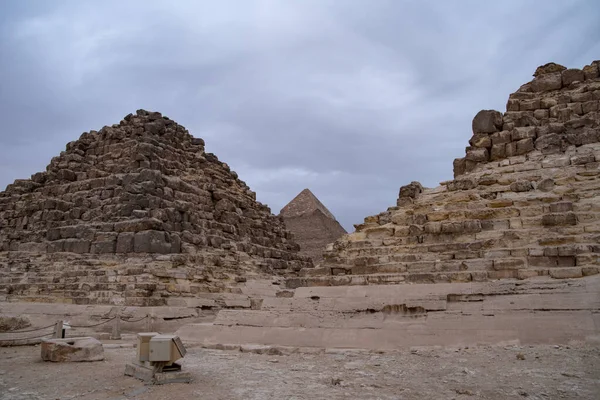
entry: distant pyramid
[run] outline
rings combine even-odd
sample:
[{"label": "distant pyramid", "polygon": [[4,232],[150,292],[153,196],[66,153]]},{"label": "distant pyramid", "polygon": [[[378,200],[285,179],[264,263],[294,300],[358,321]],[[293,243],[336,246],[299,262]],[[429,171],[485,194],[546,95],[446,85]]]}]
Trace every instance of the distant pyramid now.
[{"label": "distant pyramid", "polygon": [[314,262],[320,262],[324,251],[327,244],[332,243],[343,235],[347,233],[334,216],[319,200],[309,189],[304,189],[289,203],[280,211],[280,216],[284,219],[286,227],[294,236],[295,241],[299,244],[301,248],[300,253],[304,255],[312,258]]}]

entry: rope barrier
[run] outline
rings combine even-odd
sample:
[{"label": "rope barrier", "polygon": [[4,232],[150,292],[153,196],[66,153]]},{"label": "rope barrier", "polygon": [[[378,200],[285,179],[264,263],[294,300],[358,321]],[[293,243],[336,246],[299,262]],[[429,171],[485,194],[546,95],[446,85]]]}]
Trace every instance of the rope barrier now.
[{"label": "rope barrier", "polygon": [[48,333],[43,335],[25,338],[4,339],[0,339],[0,342],[5,342],[3,343],[9,342],[13,342],[24,341],[33,339],[37,339],[45,337],[49,335],[52,335],[52,333]]},{"label": "rope barrier", "polygon": [[84,326],[82,325],[74,325],[70,324],[68,325],[72,328],[89,328],[98,326],[109,322],[113,320],[118,317],[115,316],[107,320],[96,324]]},{"label": "rope barrier", "polygon": [[4,332],[0,332],[0,334],[7,334],[24,333],[40,331],[41,330],[56,326],[53,324],[45,327],[36,328],[27,330],[9,331]]},{"label": "rope barrier", "polygon": [[[102,325],[110,322],[118,318],[117,325],[113,328],[116,329],[117,334],[119,330],[118,325],[118,321],[131,322],[133,323],[143,321],[151,316],[147,315],[137,319],[128,319],[118,315],[111,318],[92,325],[70,325],[72,324],[64,325],[73,328],[90,328]],[[35,332],[54,327],[59,330],[63,323],[64,322],[58,321],[57,323],[43,327],[29,329],[16,331],[4,332],[0,332],[0,334],[7,334],[12,335],[16,334],[23,333]],[[0,343],[6,343],[26,341],[34,339],[38,339],[43,338],[50,335],[56,334],[53,332],[31,337],[21,338],[0,339]],[[64,329],[63,332],[64,335]]]},{"label": "rope barrier", "polygon": [[147,316],[149,315],[147,315],[143,317],[135,320],[127,319],[126,319],[122,317],[120,317],[121,320],[125,322],[138,322],[143,320],[149,317]]}]

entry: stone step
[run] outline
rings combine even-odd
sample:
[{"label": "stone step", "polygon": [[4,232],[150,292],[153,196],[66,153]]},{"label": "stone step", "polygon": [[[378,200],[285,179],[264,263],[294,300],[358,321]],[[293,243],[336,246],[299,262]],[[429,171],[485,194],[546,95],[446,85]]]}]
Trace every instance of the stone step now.
[{"label": "stone step", "polygon": [[556,280],[545,277],[521,281],[515,280],[484,282],[452,283],[444,283],[396,286],[392,285],[350,286],[318,287],[298,287],[294,293],[294,300],[317,297],[321,299],[328,298],[382,298],[387,299],[392,297],[396,299],[407,300],[429,298],[444,298],[457,295],[477,295],[481,294],[499,296],[518,294],[534,294],[560,292],[594,293],[594,288],[600,285],[600,274],[583,280]]},{"label": "stone step", "polygon": [[446,284],[315,287],[298,288],[293,298],[264,298],[259,310],[220,310],[213,323],[196,323],[183,326],[176,332],[186,344],[199,344],[208,347],[222,345],[259,345],[328,348],[357,348],[379,350],[393,350],[405,347],[438,345],[455,346],[504,343],[511,340],[523,345],[538,343],[568,343],[573,340],[597,340],[600,330],[600,275],[580,280],[571,280],[540,278],[535,280],[456,283]]},{"label": "stone step", "polygon": [[422,294],[420,295],[405,296],[399,292],[385,296],[375,296],[367,298],[363,297],[321,297],[317,295],[306,298],[264,298],[260,306],[259,311],[270,312],[288,313],[292,312],[317,314],[324,313],[371,313],[387,311],[392,312],[401,310],[393,308],[403,306],[407,308],[407,313],[411,310],[421,309],[424,311],[436,311],[445,310],[447,299],[445,294],[433,295]]},{"label": "stone step", "polygon": [[458,318],[454,312],[442,313],[438,316],[423,318],[408,318],[395,324],[387,324],[382,328],[351,328],[232,326],[206,324],[188,324],[177,330],[176,334],[188,345],[197,344],[208,346],[223,344],[244,345],[248,344],[327,348],[352,348],[382,350],[394,350],[414,346],[458,346],[489,345],[515,341],[523,345],[538,343],[569,343],[570,341],[592,339],[598,332],[593,315],[590,311],[549,311],[541,313],[530,311],[516,311],[505,313],[501,311],[489,311],[487,312],[463,314]]},{"label": "stone step", "polygon": [[[428,257],[433,260],[440,254],[456,252],[487,250],[491,251],[509,248],[513,249],[534,248],[547,246],[546,242],[557,242],[553,245],[575,245],[579,244],[583,245],[594,244],[593,238],[580,235],[589,227],[590,233],[595,233],[591,230],[599,224],[591,223],[577,228],[577,233],[571,234],[567,231],[561,234],[556,230],[563,229],[558,227],[554,230],[523,229],[517,230],[505,229],[493,231],[481,232],[479,238],[471,236],[456,237],[454,241],[431,243],[435,236],[429,235],[424,235],[421,244],[416,240],[409,244],[396,243],[394,238],[387,239],[387,245],[368,241],[364,241],[365,246],[361,247],[361,243],[355,243],[355,247],[347,249],[347,254],[353,257],[375,255],[379,256],[393,253],[403,255],[415,253],[421,258]],[[564,243],[558,243],[557,239],[562,238]]]},{"label": "stone step", "polygon": [[[541,276],[549,276],[556,279],[571,278],[579,278],[583,276],[599,274],[599,268],[594,266],[579,267],[575,266],[560,266],[555,264],[542,267],[526,267],[523,260],[507,259],[495,260],[491,270],[481,270],[450,272],[420,272],[359,274],[355,275],[351,274],[328,275],[322,276],[309,276],[286,279],[287,288],[294,288],[309,286],[338,286],[369,285],[420,284],[450,282],[479,282],[498,279],[526,279]],[[338,272],[334,267],[331,272]],[[352,271],[339,269],[339,271]]]},{"label": "stone step", "polygon": [[594,312],[600,309],[600,294],[583,291],[579,293],[564,293],[557,297],[555,293],[530,293],[499,296],[491,294],[460,294],[450,290],[449,294],[426,298],[405,299],[391,297],[387,298],[349,297],[299,298],[287,299],[274,307],[265,303],[262,310],[220,310],[213,325],[234,326],[317,328],[338,328],[383,329],[422,324],[421,318],[436,318],[441,313],[449,310],[473,313],[480,313],[530,310],[531,311],[587,310]]}]

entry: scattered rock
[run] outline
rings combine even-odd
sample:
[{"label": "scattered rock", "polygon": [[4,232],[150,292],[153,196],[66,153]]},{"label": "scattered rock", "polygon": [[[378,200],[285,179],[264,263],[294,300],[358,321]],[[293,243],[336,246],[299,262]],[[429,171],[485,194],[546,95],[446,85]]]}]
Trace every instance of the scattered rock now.
[{"label": "scattered rock", "polygon": [[41,356],[44,361],[61,362],[76,362],[99,361],[104,360],[104,350],[101,342],[96,339],[89,337],[78,337],[80,338],[56,339],[46,339],[42,341],[41,348]]},{"label": "scattered rock", "polygon": [[544,65],[538,67],[532,76],[536,77],[547,74],[565,71],[566,69],[567,68],[559,64],[552,62],[551,62]]},{"label": "scattered rock", "polygon": [[494,110],[482,110],[477,113],[472,122],[472,130],[474,134],[483,133],[493,133],[499,131],[502,126],[502,113]]},{"label": "scattered rock", "polygon": [[14,331],[26,328],[32,325],[26,317],[16,317],[0,316],[0,332],[7,332]]}]

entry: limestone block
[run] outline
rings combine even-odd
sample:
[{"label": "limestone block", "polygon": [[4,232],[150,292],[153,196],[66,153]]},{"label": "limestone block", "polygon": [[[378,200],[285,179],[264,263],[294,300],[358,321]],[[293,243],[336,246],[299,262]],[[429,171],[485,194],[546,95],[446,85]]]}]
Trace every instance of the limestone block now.
[{"label": "limestone block", "polygon": [[495,145],[504,143],[508,143],[512,140],[510,131],[500,131],[502,132],[497,132],[492,134],[491,136],[492,144]]},{"label": "limestone block", "polygon": [[538,76],[531,83],[531,89],[535,92],[540,92],[561,89],[562,85],[562,77],[560,72],[556,72],[554,73],[550,73]]},{"label": "limestone block", "polygon": [[570,213],[558,214],[547,214],[542,217],[542,225],[547,226],[572,225],[577,225],[577,215],[571,212]]},{"label": "limestone block", "polygon": [[571,93],[571,102],[576,103],[581,103],[593,100],[593,96],[591,92],[574,92],[576,93]]},{"label": "limestone block", "polygon": [[591,266],[589,267],[582,267],[582,272],[583,276],[589,276],[598,274],[600,272],[600,268]]},{"label": "limestone block", "polygon": [[583,276],[582,268],[553,268],[549,270],[550,276],[556,279],[560,279],[579,278]]},{"label": "limestone block", "polygon": [[415,217],[411,214],[409,214],[402,210],[400,210],[392,214],[391,220],[394,224],[401,225],[405,225],[412,224]]},{"label": "limestone block", "polygon": [[590,153],[588,154],[582,154],[576,155],[571,157],[571,161],[570,159],[572,165],[581,165],[595,162],[595,158],[594,154]]},{"label": "limestone block", "polygon": [[392,227],[378,227],[376,228],[370,228],[366,230],[366,235],[368,239],[378,239],[386,237],[392,237],[394,234],[394,228]]},{"label": "limestone block", "polygon": [[513,157],[517,155],[517,142],[513,142],[509,143],[506,143],[505,146],[505,153],[506,157]]},{"label": "limestone block", "polygon": [[555,213],[559,213],[573,211],[573,203],[571,202],[558,202],[560,203],[556,203],[550,204],[549,208],[550,212]]},{"label": "limestone block", "polygon": [[465,159],[469,161],[478,162],[484,162],[488,161],[489,157],[489,154],[487,148],[474,148],[474,149],[467,151],[466,154]]},{"label": "limestone block", "polygon": [[452,191],[457,190],[467,190],[475,188],[477,186],[477,182],[475,180],[471,179],[461,179],[459,180],[455,180],[451,182],[448,186],[448,189]]},{"label": "limestone block", "polygon": [[62,241],[63,245],[63,251],[82,254],[90,252],[90,240],[71,239],[67,239]]},{"label": "limestone block", "polygon": [[115,253],[116,249],[116,238],[115,240],[111,240],[97,241],[93,242],[91,246],[91,253],[96,254],[110,254]]},{"label": "limestone block", "polygon": [[562,76],[562,82],[564,86],[567,86],[576,81],[583,82],[585,78],[584,72],[582,70],[578,69],[566,69],[561,72]]},{"label": "limestone block", "polygon": [[492,143],[490,135],[485,133],[478,133],[473,135],[469,142],[473,147],[482,148],[490,148],[492,145]]},{"label": "limestone block", "polygon": [[598,100],[591,100],[593,101],[588,101],[582,104],[582,112],[585,114],[599,110],[599,104]]},{"label": "limestone block", "polygon": [[60,240],[49,242],[47,244],[47,251],[48,253],[52,253],[63,252],[64,250],[64,241]]},{"label": "limestone block", "polygon": [[449,212],[447,211],[432,211],[427,214],[427,220],[430,221],[440,221],[447,220],[449,217]]},{"label": "limestone block", "polygon": [[399,191],[399,197],[402,198],[416,198],[423,190],[423,186],[418,182],[414,181],[409,184],[401,187]]},{"label": "limestone block", "polygon": [[534,77],[538,77],[543,75],[555,73],[559,73],[565,70],[567,68],[559,64],[552,62],[551,62],[544,65],[537,67],[535,73],[534,72]]},{"label": "limestone block", "polygon": [[517,147],[516,151],[517,155],[521,155],[525,154],[534,150],[534,142],[532,138],[525,138],[527,139],[523,139],[516,142],[517,146]]},{"label": "limestone block", "polygon": [[135,234],[132,232],[124,232],[119,234],[117,240],[115,252],[118,253],[132,253],[134,250],[134,238]]},{"label": "limestone block", "polygon": [[478,165],[480,165],[481,164],[470,160],[465,159],[465,171],[466,173],[474,171]]},{"label": "limestone block", "polygon": [[507,111],[520,111],[519,104],[520,103],[519,100],[515,99],[509,99],[506,106]]},{"label": "limestone block", "polygon": [[531,182],[527,181],[515,181],[517,182],[513,182],[510,186],[510,189],[514,192],[524,192],[528,191],[533,190],[533,186]]},{"label": "limestone block", "polygon": [[60,169],[57,173],[57,177],[59,180],[68,181],[75,181],[77,180],[77,176],[74,171],[67,169]]},{"label": "limestone block", "polygon": [[147,218],[143,219],[134,219],[117,222],[114,224],[114,228],[115,232],[139,232],[149,230],[161,230],[163,226],[163,222],[155,218]]},{"label": "limestone block", "polygon": [[81,337],[77,338],[57,339],[46,339],[41,342],[41,357],[44,361],[61,362],[76,362],[101,361],[104,359],[104,355],[102,343],[96,339],[89,337]]},{"label": "limestone block", "polygon": [[574,256],[558,256],[557,259],[557,265],[560,267],[572,267],[576,266],[576,257]]},{"label": "limestone block", "polygon": [[567,109],[571,110],[571,114],[582,115],[583,113],[582,104],[580,103],[568,103],[567,105]]},{"label": "limestone block", "polygon": [[549,109],[552,107],[557,105],[558,103],[556,99],[552,97],[545,97],[540,100],[540,107],[544,109]]},{"label": "limestone block", "polygon": [[531,111],[536,110],[540,108],[540,99],[536,98],[535,99],[527,100],[522,100],[520,103],[520,108],[519,106],[520,111]]},{"label": "limestone block", "polygon": [[529,138],[535,139],[536,135],[536,127],[534,126],[531,126],[527,127],[518,127],[514,129],[511,133],[512,142],[513,141],[517,141]]},{"label": "limestone block", "polygon": [[156,120],[152,122],[150,122],[145,124],[144,127],[145,132],[152,134],[160,135],[165,133],[165,122],[162,120]]},{"label": "limestone block", "polygon": [[445,222],[441,224],[441,232],[444,233],[462,233],[464,230],[463,224],[460,222]]},{"label": "limestone block", "polygon": [[570,120],[572,115],[573,115],[573,110],[570,108],[564,108],[558,110],[558,118],[559,122],[566,122]]},{"label": "limestone block", "polygon": [[543,120],[549,118],[549,110],[545,109],[539,109],[534,111],[534,118],[538,120]]},{"label": "limestone block", "polygon": [[589,80],[597,78],[600,74],[599,73],[599,67],[598,63],[592,63],[591,65],[587,65],[583,67],[584,78],[585,80]]},{"label": "limestone block", "polygon": [[514,270],[524,268],[525,264],[523,259],[515,259],[506,258],[500,259],[493,260],[493,266],[494,270],[498,271],[503,270]]},{"label": "limestone block", "polygon": [[18,246],[18,251],[26,252],[41,253],[45,253],[47,249],[47,243],[39,242],[27,242],[23,243],[19,243]]},{"label": "limestone block", "polygon": [[166,233],[162,231],[148,230],[150,231],[136,232],[134,238],[134,253],[161,253],[165,254],[171,252],[171,243],[167,241]]},{"label": "limestone block", "polygon": [[424,231],[429,234],[437,234],[441,233],[441,229],[442,225],[440,222],[429,222],[424,225]]},{"label": "limestone block", "polygon": [[566,143],[577,146],[598,142],[600,136],[600,132],[594,129],[588,128],[584,128],[581,130],[577,130],[576,133],[572,133],[565,135]]},{"label": "limestone block", "polygon": [[491,133],[499,131],[502,126],[502,115],[500,112],[493,110],[480,110],[476,115],[473,120],[472,125],[472,129],[474,134],[479,133]]},{"label": "limestone block", "polygon": [[[550,154],[560,152],[562,147],[562,140],[561,136],[557,134],[552,133],[543,136],[539,138],[535,141],[535,149],[540,150],[544,154]],[[549,163],[551,161],[545,160],[543,162]]]},{"label": "limestone block", "polygon": [[506,144],[502,143],[503,144],[494,144],[491,148],[490,156],[490,160],[493,161],[502,159],[506,157]]},{"label": "limestone block", "polygon": [[481,232],[482,228],[482,226],[481,221],[477,220],[466,220],[468,221],[463,221],[463,229],[465,233],[474,233]]}]

